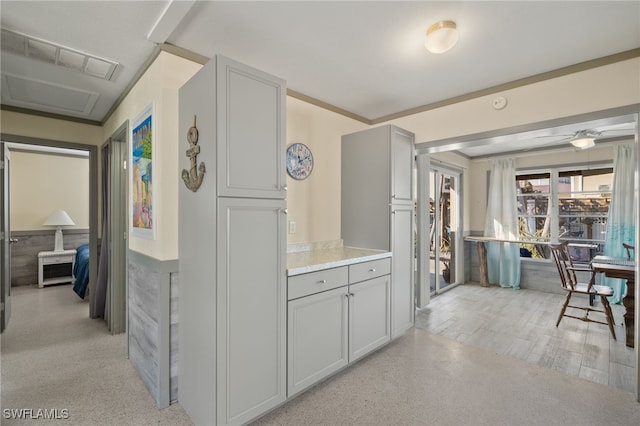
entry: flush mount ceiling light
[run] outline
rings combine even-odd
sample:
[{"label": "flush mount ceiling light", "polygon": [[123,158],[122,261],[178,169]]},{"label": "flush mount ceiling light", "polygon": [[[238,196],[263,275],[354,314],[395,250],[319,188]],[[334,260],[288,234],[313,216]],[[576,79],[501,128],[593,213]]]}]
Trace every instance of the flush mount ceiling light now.
[{"label": "flush mount ceiling light", "polygon": [[579,149],[585,149],[592,148],[595,144],[595,139],[594,135],[587,131],[578,131],[570,142],[573,146]]},{"label": "flush mount ceiling light", "polygon": [[427,31],[426,36],[425,45],[426,49],[432,53],[443,53],[449,50],[455,46],[459,37],[456,24],[455,22],[448,20],[443,20],[431,25]]}]

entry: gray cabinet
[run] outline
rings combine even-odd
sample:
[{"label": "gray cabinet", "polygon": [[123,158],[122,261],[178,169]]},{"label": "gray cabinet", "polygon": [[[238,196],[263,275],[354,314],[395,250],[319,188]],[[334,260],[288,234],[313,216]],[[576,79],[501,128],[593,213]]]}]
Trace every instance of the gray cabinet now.
[{"label": "gray cabinet", "polygon": [[390,341],[390,324],[389,319],[390,305],[389,301],[391,280],[390,275],[380,277],[354,284],[349,286],[349,361],[353,362]]},{"label": "gray cabinet", "polygon": [[179,269],[180,291],[179,314],[179,401],[195,424],[245,424],[286,400],[286,250],[284,182],[284,81],[220,56],[214,58],[180,89],[180,133],[179,168],[189,170],[191,161],[184,154],[189,147],[186,136],[196,117],[199,152],[197,162],[206,164],[206,173],[198,192],[191,192],[181,181],[179,192]]},{"label": "gray cabinet", "polygon": [[391,334],[392,338],[402,335],[407,330],[413,326],[414,322],[415,308],[413,283],[414,279],[414,256],[413,223],[414,210],[412,205],[391,205],[391,212],[391,237],[393,255],[392,266],[392,275],[394,283],[392,301]]},{"label": "gray cabinet", "polygon": [[288,397],[293,396],[347,365],[348,361],[348,290],[347,286],[314,294],[288,302]]},{"label": "gray cabinet", "polygon": [[392,251],[391,282],[391,337],[395,338],[412,326],[414,321],[414,228],[413,211],[414,207],[413,190],[414,137],[412,133],[392,125],[386,125],[342,136],[341,199],[342,205],[341,220],[344,245]]},{"label": "gray cabinet", "polygon": [[243,424],[284,401],[286,393],[286,299],[284,283],[286,263],[285,202],[281,200],[230,198],[219,198],[218,205],[217,329],[217,371],[226,373],[217,376],[218,412],[218,424]]},{"label": "gray cabinet", "polygon": [[218,56],[216,77],[217,91],[217,129],[218,149],[217,168],[219,196],[266,198],[285,198],[286,183],[284,150],[286,91],[285,82],[261,71],[253,69],[249,70],[244,65],[224,57]]},{"label": "gray cabinet", "polygon": [[373,260],[289,277],[288,282],[288,398],[295,395],[390,341],[390,276],[391,262],[389,258]]}]

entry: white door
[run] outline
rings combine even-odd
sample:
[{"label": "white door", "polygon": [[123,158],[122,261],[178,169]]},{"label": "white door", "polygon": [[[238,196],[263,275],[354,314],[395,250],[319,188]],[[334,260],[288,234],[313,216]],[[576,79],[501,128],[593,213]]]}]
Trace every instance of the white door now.
[{"label": "white door", "polygon": [[417,257],[418,268],[417,283],[415,287],[416,293],[416,304],[418,308],[423,308],[429,304],[431,291],[430,290],[430,278],[428,268],[421,266],[429,264],[429,245],[430,213],[429,199],[430,175],[429,171],[430,157],[426,154],[418,154],[417,159],[417,210],[416,214],[417,218],[417,248],[418,252]]},{"label": "white door", "polygon": [[217,423],[227,425],[244,424],[286,400],[286,288],[285,273],[286,267],[285,200],[229,198],[218,198],[217,297]]},{"label": "white door", "polygon": [[[418,267],[422,285],[428,280],[430,294],[437,294],[462,282],[464,275],[464,268],[462,262],[462,226],[460,202],[462,200],[461,173],[450,168],[446,168],[439,164],[430,164],[422,158],[418,162],[421,185],[419,193],[420,214],[419,221],[421,241],[421,254]],[[422,293],[420,302],[425,301]]]},{"label": "white door", "polygon": [[0,248],[1,260],[0,258],[1,288],[1,304],[0,331],[3,331],[7,327],[11,312],[11,286],[10,261],[11,243],[9,209],[9,173],[10,157],[8,149],[5,143],[0,142],[0,164],[1,168],[0,181],[0,211],[2,215],[0,234],[2,238],[2,244]]}]

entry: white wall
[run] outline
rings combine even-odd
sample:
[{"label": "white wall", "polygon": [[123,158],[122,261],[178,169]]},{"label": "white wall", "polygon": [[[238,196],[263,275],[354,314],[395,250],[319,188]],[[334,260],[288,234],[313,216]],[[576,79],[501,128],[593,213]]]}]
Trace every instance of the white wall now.
[{"label": "white wall", "polygon": [[200,69],[201,65],[162,51],[158,57],[132,89],[104,125],[102,139],[107,140],[127,119],[132,125],[132,120],[142,112],[152,102],[155,107],[154,118],[155,124],[153,162],[153,206],[154,224],[157,228],[155,240],[146,239],[129,236],[129,248],[159,260],[178,259],[178,186],[180,179],[178,163],[178,156],[183,155],[187,146],[186,135],[178,135],[178,89]]},{"label": "white wall", "polygon": [[10,182],[10,218],[12,231],[54,229],[41,225],[53,211],[59,209],[65,210],[77,225],[64,228],[66,229],[80,228],[89,229],[89,161],[87,157],[75,157],[32,152],[15,151],[11,150]]}]

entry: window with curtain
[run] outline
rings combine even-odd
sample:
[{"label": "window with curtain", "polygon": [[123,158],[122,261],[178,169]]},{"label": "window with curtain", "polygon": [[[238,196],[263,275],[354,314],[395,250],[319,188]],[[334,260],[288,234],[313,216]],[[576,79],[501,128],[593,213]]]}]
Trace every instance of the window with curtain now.
[{"label": "window with curtain", "polygon": [[611,190],[614,171],[610,165],[601,165],[596,168],[588,167],[554,168],[516,173],[516,200],[518,211],[520,238],[531,242],[521,244],[521,257],[549,258],[548,246],[536,242],[548,242],[567,241],[571,243],[570,249],[574,262],[589,262],[594,255],[602,252],[606,234],[607,216],[612,196]]}]

